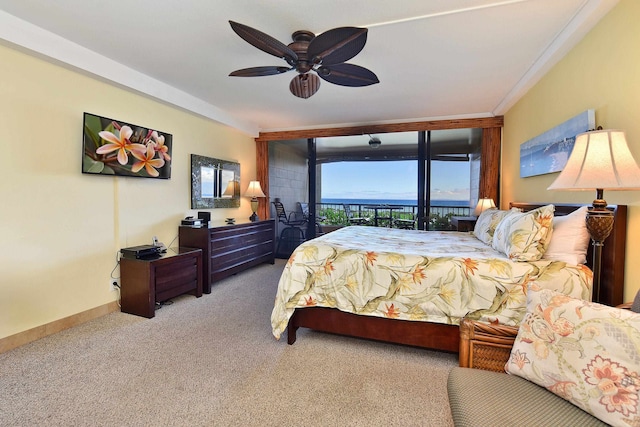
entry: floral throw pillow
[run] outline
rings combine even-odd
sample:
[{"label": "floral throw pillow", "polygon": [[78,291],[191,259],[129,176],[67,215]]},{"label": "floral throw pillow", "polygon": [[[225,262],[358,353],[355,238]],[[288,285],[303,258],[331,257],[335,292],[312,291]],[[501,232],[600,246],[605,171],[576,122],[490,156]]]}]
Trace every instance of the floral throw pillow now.
[{"label": "floral throw pillow", "polygon": [[573,298],[547,289],[541,290],[530,287],[527,296],[527,312],[522,322],[509,359],[504,368],[507,372],[524,378],[544,387],[603,421],[614,426],[640,426],[639,394],[640,390],[640,315],[629,311]]},{"label": "floral throw pillow", "polygon": [[479,215],[474,228],[473,234],[480,240],[489,245],[492,244],[494,232],[500,221],[512,212],[522,212],[516,208],[512,208],[512,210],[507,210],[489,209],[484,211]]},{"label": "floral throw pillow", "polygon": [[517,213],[513,213],[507,216],[500,222],[496,228],[493,236],[492,247],[508,256],[512,261],[535,261],[540,259],[543,255],[546,249],[552,234],[552,226],[555,207],[552,205],[547,205],[527,212]]}]

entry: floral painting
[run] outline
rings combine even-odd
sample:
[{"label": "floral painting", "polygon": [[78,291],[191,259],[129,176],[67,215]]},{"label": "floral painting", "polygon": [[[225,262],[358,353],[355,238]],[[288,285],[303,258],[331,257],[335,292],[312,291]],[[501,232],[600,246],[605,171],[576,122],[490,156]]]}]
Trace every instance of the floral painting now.
[{"label": "floral painting", "polygon": [[89,174],[128,176],[169,179],[171,174],[171,159],[172,135],[152,129],[145,128],[120,121],[85,113],[84,116],[82,172]]}]

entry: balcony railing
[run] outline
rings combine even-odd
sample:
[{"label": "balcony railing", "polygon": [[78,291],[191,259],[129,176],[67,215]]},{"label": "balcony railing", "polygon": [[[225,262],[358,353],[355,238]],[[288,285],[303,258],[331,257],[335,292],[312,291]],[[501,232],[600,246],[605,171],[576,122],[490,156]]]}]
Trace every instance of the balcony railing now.
[{"label": "balcony railing", "polygon": [[[470,208],[463,206],[431,206],[429,213],[429,230],[451,230],[452,228],[450,220],[452,216],[470,216]],[[322,224],[333,225],[349,225],[349,221],[344,210],[343,204],[327,203],[316,203],[316,216],[322,219]],[[385,227],[393,226],[397,223],[396,219],[407,220],[417,220],[418,207],[414,205],[390,204],[385,206],[390,206],[394,208],[390,213],[388,209],[384,215],[386,218],[378,218],[377,225]],[[364,217],[370,219],[369,225],[375,225],[375,210],[366,204],[349,204],[349,207],[354,217]],[[392,218],[390,224],[389,218]]]}]

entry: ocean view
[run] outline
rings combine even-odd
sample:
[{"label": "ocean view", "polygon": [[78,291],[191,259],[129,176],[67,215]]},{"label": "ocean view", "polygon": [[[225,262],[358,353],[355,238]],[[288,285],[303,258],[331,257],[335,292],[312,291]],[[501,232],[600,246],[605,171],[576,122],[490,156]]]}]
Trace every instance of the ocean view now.
[{"label": "ocean view", "polygon": [[[358,204],[363,205],[370,204],[374,205],[375,204],[402,205],[409,206],[417,206],[417,200],[384,199],[351,199],[329,198],[323,198],[320,203],[331,204]],[[469,200],[431,200],[431,206],[436,207],[441,206],[469,207]]]}]

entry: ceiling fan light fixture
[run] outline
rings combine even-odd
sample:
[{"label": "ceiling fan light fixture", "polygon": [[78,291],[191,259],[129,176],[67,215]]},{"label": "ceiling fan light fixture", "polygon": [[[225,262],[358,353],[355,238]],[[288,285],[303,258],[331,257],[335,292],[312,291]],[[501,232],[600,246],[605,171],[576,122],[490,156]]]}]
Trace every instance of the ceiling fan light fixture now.
[{"label": "ceiling fan light fixture", "polygon": [[314,74],[305,73],[307,74],[300,74],[294,77],[291,81],[290,85],[290,89],[291,93],[297,97],[305,99],[309,98],[317,92],[320,86],[320,79]]},{"label": "ceiling fan light fixture", "polygon": [[379,148],[381,144],[381,140],[377,137],[374,137],[370,136],[369,145],[370,147],[374,149]]}]

